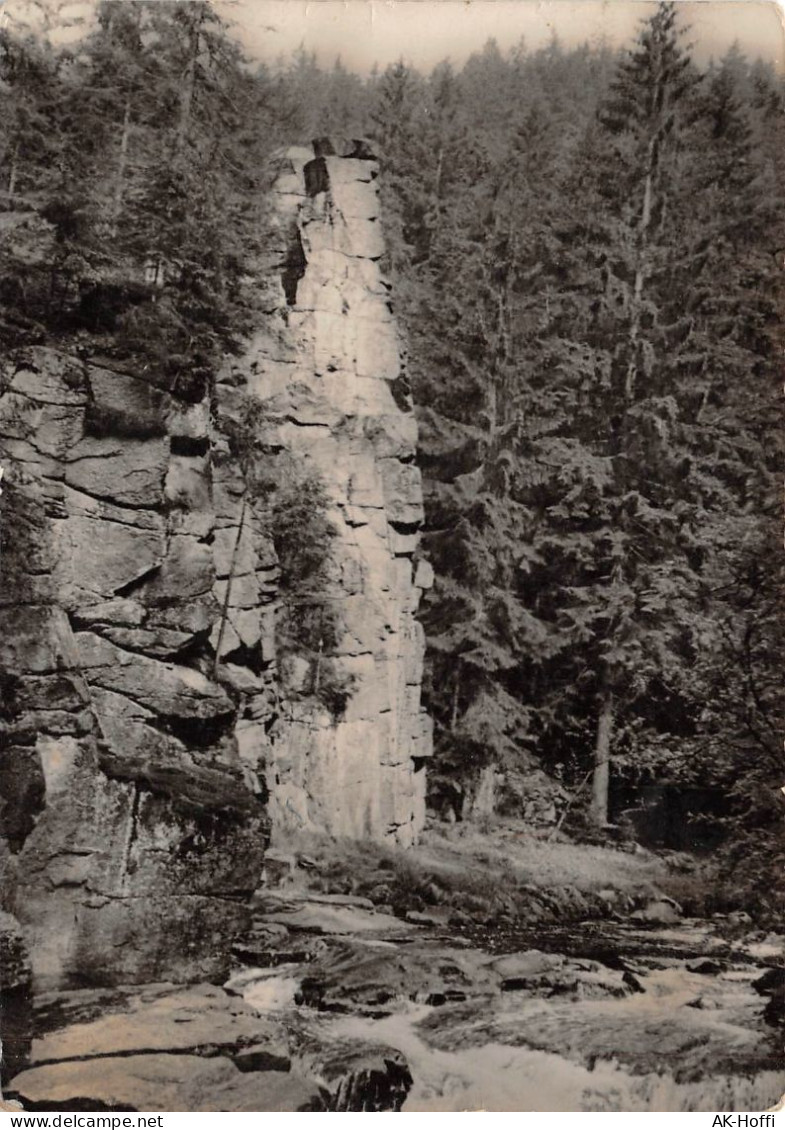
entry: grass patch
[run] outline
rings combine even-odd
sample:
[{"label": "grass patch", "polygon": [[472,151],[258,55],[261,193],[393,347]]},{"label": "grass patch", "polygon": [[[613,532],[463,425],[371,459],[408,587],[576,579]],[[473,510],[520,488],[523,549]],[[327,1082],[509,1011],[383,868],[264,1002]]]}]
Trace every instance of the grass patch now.
[{"label": "grass patch", "polygon": [[295,856],[301,866],[297,881],[307,888],[319,892],[367,897],[377,906],[397,914],[443,907],[471,919],[485,922],[499,917],[538,916],[539,911],[554,921],[597,914],[617,903],[620,909],[665,891],[668,871],[665,862],[652,855],[636,855],[616,849],[570,843],[546,843],[513,824],[488,834],[466,826],[437,825],[428,829],[417,846],[406,851],[390,846],[310,835],[279,839],[276,847]]}]

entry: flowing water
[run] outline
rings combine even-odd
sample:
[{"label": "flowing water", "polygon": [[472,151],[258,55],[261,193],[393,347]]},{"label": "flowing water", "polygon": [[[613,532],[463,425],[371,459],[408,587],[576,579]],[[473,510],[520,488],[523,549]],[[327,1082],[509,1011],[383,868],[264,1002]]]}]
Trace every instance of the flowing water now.
[{"label": "flowing water", "polygon": [[[350,1038],[397,1048],[406,1056],[414,1081],[403,1111],[762,1111],[776,1104],[785,1088],[785,1078],[775,1034],[760,1018],[764,1001],[751,986],[766,965],[782,963],[780,939],[756,944],[728,943],[717,937],[709,924],[694,921],[649,930],[630,923],[590,923],[474,939],[480,946],[464,950],[486,960],[489,951],[510,953],[532,948],[601,961],[610,968],[635,966],[639,992],[615,999],[567,999],[550,993],[538,996],[516,992],[488,995],[460,1004],[436,1006],[399,1000],[392,1015],[324,1014],[293,1004],[302,968],[247,971],[241,988],[247,1001],[260,1011],[296,1012],[324,1038]],[[713,961],[709,972],[694,970],[700,959]]]},{"label": "flowing water", "polygon": [[676,1083],[671,1075],[654,1072],[634,1076],[610,1060],[596,1064],[592,1070],[552,1053],[494,1043],[447,1052],[433,1048],[418,1034],[417,1023],[431,1009],[416,1005],[407,1011],[377,1021],[345,1016],[329,1025],[334,1034],[384,1042],[404,1052],[415,1083],[402,1110],[407,1111],[544,1111],[553,1112],[624,1111],[696,1111],[765,1110],[779,1098],[783,1085],[782,1073],[765,1071],[752,1078],[718,1076],[690,1083]]}]

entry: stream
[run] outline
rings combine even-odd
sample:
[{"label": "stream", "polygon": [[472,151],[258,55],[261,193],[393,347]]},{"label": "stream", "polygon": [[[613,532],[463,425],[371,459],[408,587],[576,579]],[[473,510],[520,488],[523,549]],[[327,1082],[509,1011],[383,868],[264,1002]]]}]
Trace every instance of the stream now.
[{"label": "stream", "polygon": [[[783,965],[782,939],[724,941],[711,923],[686,919],[674,926],[647,928],[628,922],[590,922],[469,939],[427,935],[405,940],[406,960],[415,963],[420,950],[433,968],[458,957],[462,971],[476,969],[476,984],[435,1003],[400,993],[374,1013],[347,1004],[330,1012],[295,1004],[304,969],[295,965],[246,971],[245,1000],[258,1010],[296,1018],[328,1041],[355,1040],[397,1048],[407,1059],[413,1080],[403,1111],[762,1111],[776,1104],[785,1088],[781,1031],[763,1022],[765,1000],[752,985],[766,969]],[[367,939],[382,964],[401,952],[401,946],[390,941]],[[496,984],[488,983],[487,970],[505,972],[518,957],[524,973]],[[617,983],[623,975],[628,988],[620,990]]]}]

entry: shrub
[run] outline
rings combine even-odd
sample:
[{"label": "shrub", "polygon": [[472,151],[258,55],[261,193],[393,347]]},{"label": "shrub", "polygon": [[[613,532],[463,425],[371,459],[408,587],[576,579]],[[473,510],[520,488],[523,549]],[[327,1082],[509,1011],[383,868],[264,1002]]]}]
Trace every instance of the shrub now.
[{"label": "shrub", "polygon": [[308,676],[295,691],[317,699],[336,719],[342,715],[351,696],[353,679],[342,671],[334,656],[340,633],[340,613],[327,593],[330,546],[337,532],[327,516],[328,498],[321,482],[312,472],[286,477],[275,490],[269,513],[269,531],[279,560],[281,607],[277,629],[279,649],[282,653],[298,655],[308,661]]},{"label": "shrub", "polygon": [[280,609],[276,627],[277,652],[283,687],[286,695],[317,700],[335,718],[342,716],[352,692],[353,679],[342,670],[334,654],[341,634],[340,613],[329,593],[330,546],[337,533],[327,514],[329,499],[320,478],[289,453],[271,452],[262,439],[268,411],[263,401],[244,395],[231,418],[222,419],[222,429],[227,438],[231,455],[241,465],[247,488],[247,502],[256,509],[273,544],[279,564]]}]

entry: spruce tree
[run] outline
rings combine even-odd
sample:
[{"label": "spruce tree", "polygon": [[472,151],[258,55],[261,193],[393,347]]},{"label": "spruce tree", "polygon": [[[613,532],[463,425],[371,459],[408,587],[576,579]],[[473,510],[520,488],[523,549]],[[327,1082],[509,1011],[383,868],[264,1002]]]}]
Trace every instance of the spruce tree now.
[{"label": "spruce tree", "polygon": [[691,555],[692,523],[697,502],[684,478],[685,445],[679,391],[668,371],[668,262],[677,228],[674,218],[686,203],[682,183],[684,153],[688,150],[697,81],[688,55],[680,46],[674,5],[663,4],[643,29],[636,49],[620,64],[590,143],[600,148],[594,197],[601,214],[594,241],[583,248],[589,268],[586,288],[575,295],[581,312],[571,333],[573,349],[579,343],[589,364],[590,410],[573,409],[574,483],[549,515],[557,519],[562,552],[572,564],[561,612],[566,644],[591,655],[587,692],[596,698],[592,814],[598,826],[607,823],[610,761],[614,749],[629,742],[632,704],[650,695],[666,695],[682,660],[684,644],[679,617],[697,580]]}]

